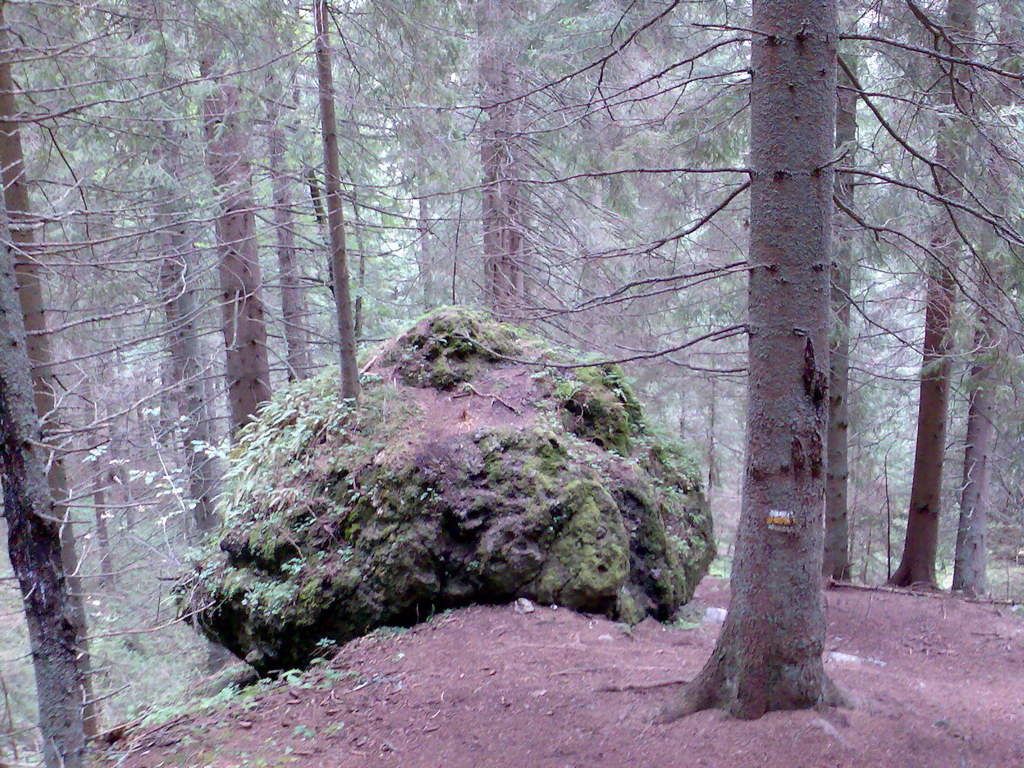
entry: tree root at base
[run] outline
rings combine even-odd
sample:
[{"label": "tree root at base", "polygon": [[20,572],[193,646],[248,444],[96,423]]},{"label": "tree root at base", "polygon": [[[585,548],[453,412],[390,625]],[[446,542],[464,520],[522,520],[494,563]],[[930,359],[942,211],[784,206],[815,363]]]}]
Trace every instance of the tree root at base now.
[{"label": "tree root at base", "polygon": [[771,711],[788,711],[800,709],[817,709],[835,707],[853,709],[852,703],[830,678],[822,673],[820,694],[815,700],[794,698],[771,702],[766,695],[755,699],[741,699],[738,693],[738,686],[733,676],[724,670],[725,662],[709,663],[693,681],[686,685],[679,697],[665,706],[654,719],[654,724],[665,725],[707,709],[721,709],[737,719],[757,719]]}]

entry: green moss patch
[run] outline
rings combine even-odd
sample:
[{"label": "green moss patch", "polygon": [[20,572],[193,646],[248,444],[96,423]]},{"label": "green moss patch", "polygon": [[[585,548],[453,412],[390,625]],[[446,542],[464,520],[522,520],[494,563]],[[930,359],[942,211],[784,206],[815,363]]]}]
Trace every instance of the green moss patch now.
[{"label": "green moss patch", "polygon": [[680,449],[647,431],[640,406],[618,367],[551,369],[554,351],[528,334],[473,311],[447,308],[421,319],[411,330],[380,348],[371,361],[360,404],[354,408],[338,396],[335,371],[297,384],[275,397],[240,437],[226,480],[224,531],[178,587],[200,628],[265,673],[304,666],[332,642],[343,642],[379,627],[411,625],[438,611],[475,603],[500,603],[522,597],[635,622],[648,615],[667,620],[688,600],[714,554],[710,517],[689,461]]}]

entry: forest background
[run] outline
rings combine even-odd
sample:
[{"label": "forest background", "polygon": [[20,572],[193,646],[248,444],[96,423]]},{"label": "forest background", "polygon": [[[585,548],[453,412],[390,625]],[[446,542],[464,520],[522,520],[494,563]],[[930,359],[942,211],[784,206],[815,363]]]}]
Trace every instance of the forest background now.
[{"label": "forest background", "polygon": [[[97,728],[176,707],[213,661],[208,646],[179,621],[170,588],[198,540],[216,525],[216,493],[233,432],[270,393],[338,364],[339,332],[332,264],[338,264],[339,225],[351,284],[354,337],[363,353],[437,305],[475,304],[588,353],[588,361],[621,361],[661,429],[688,442],[715,516],[725,573],[738,511],[744,447],[749,11],[746,2],[614,0],[353,1],[329,5],[343,220],[334,219],[325,169],[312,5],[283,0],[0,2],[0,153],[13,238],[41,284],[33,337],[49,343],[47,440],[56,445],[66,476],[65,561],[86,627]],[[934,579],[950,587],[963,504],[986,533],[987,579],[971,589],[1018,602],[1024,593],[1021,403],[1022,11],[1020,0],[933,2],[879,0],[842,6],[841,128],[834,159],[842,182],[837,188],[833,398],[849,382],[830,436],[830,518],[850,558],[830,575],[878,584],[898,572],[914,484],[932,486],[938,530]],[[20,593],[5,563],[1,630],[4,749],[16,757],[34,749],[35,698]],[[941,422],[937,458],[915,465],[920,417]],[[948,404],[918,409],[924,388],[948,386]]]}]

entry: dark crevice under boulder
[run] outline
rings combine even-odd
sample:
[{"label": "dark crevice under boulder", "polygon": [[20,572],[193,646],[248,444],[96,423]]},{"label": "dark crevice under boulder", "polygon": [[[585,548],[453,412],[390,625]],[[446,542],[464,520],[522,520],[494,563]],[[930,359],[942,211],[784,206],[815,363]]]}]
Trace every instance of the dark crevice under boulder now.
[{"label": "dark crevice under boulder", "polygon": [[300,382],[278,395],[240,436],[225,483],[225,527],[216,547],[178,585],[198,627],[263,673],[303,666],[330,647],[381,626],[414,624],[441,610],[477,603],[500,603],[523,597],[635,623],[647,615],[667,621],[690,597],[714,555],[711,519],[692,466],[678,446],[654,436],[618,367],[557,368],[552,347],[527,333],[466,309],[446,308],[423,318],[409,331],[378,349],[365,369],[362,402],[354,408],[339,399],[335,373]]}]

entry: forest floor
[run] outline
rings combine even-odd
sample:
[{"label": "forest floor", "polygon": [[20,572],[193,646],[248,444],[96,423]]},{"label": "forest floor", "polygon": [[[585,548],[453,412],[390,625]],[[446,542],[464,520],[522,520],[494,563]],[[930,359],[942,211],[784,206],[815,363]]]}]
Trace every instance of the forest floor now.
[{"label": "forest floor", "polygon": [[[168,766],[339,768],[697,768],[1019,768],[1024,765],[1024,621],[1006,607],[950,598],[841,588],[826,591],[829,622],[827,668],[855,705],[855,709],[774,713],[752,722],[732,720],[719,711],[704,712],[669,725],[652,725],[652,718],[679,688],[655,685],[695,676],[712,650],[720,624],[706,620],[671,628],[649,620],[632,629],[606,620],[546,606],[522,614],[513,607],[476,607],[448,613],[404,632],[379,633],[346,645],[335,659],[300,679],[236,699],[219,711],[175,718],[165,724],[136,731],[116,746],[107,765],[140,768]],[[707,578],[689,609],[696,618],[728,602],[727,582]]]}]

